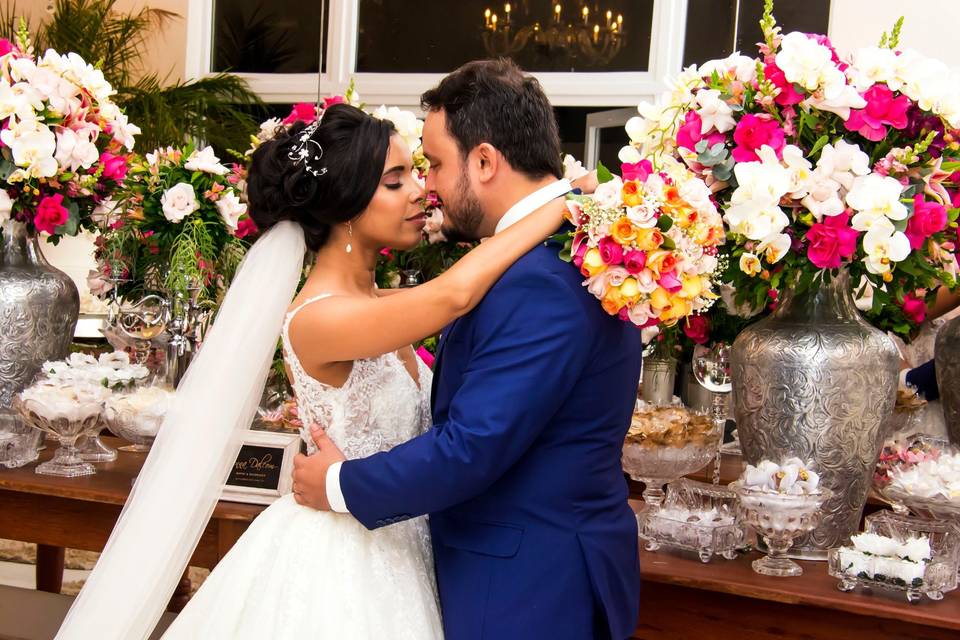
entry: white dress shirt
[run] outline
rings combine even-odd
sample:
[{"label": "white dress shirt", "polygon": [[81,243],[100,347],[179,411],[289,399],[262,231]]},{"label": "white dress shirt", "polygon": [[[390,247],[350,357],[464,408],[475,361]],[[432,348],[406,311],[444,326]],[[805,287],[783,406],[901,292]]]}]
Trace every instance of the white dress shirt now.
[{"label": "white dress shirt", "polygon": [[[562,179],[547,185],[525,197],[515,204],[505,213],[496,226],[495,235],[516,223],[556,198],[564,195],[572,190],[572,186],[568,180]],[[340,513],[348,513],[339,478],[342,461],[329,466],[325,481],[327,498],[332,511]]]}]

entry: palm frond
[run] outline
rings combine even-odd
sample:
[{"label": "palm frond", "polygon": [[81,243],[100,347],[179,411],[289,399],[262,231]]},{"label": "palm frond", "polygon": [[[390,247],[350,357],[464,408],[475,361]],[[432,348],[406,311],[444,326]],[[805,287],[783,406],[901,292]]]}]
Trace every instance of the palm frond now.
[{"label": "palm frond", "polygon": [[262,101],[247,86],[243,79],[229,74],[218,75],[163,88],[157,75],[145,76],[132,85],[120,88],[117,98],[124,106],[130,120],[139,124],[143,132],[138,138],[138,149],[145,150],[168,144],[178,144],[189,138],[196,138],[221,149],[242,148],[249,143],[249,132],[255,130],[259,121],[256,115],[263,106]]},{"label": "palm frond", "polygon": [[0,8],[0,37],[12,41],[15,39],[20,18],[22,17],[27,18],[19,8],[15,0],[7,0]]}]

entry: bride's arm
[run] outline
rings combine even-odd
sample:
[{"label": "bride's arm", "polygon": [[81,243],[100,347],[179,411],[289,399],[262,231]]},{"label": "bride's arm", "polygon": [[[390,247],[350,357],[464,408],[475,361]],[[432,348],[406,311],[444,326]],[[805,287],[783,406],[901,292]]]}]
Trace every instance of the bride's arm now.
[{"label": "bride's arm", "polygon": [[562,223],[565,206],[563,198],[558,198],[475,248],[444,273],[425,284],[381,297],[367,298],[334,296],[307,307],[297,315],[291,325],[291,338],[301,361],[321,364],[375,357],[407,346],[427,336],[434,335],[455,319],[471,311],[512,264],[557,231]]}]

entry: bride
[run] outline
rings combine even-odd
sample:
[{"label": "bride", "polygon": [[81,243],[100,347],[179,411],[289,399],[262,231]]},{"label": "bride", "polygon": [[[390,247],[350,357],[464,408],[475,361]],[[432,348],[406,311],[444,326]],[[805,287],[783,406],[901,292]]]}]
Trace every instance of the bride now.
[{"label": "bride", "polygon": [[[410,249],[418,244],[425,222],[420,202],[425,193],[412,177],[411,151],[390,124],[347,105],[330,106],[318,124],[296,126],[256,150],[249,173],[250,214],[265,233],[252,247],[224,302],[215,325],[178,390],[179,394],[99,562],[56,638],[122,640],[147,638],[163,611],[211,513],[240,444],[239,436],[251,422],[279,334],[304,424],[319,423],[348,458],[360,457],[392,448],[429,428],[431,374],[409,346],[470,311],[511,264],[556,231],[562,222],[563,202],[554,201],[476,248],[443,275],[417,288],[396,292],[377,292],[373,275],[380,248]],[[285,495],[264,511],[221,562],[167,632],[164,638],[409,638],[419,640],[443,637],[427,526],[423,517],[370,532],[348,514],[313,511]],[[306,248],[317,254],[306,283],[293,301]]]}]

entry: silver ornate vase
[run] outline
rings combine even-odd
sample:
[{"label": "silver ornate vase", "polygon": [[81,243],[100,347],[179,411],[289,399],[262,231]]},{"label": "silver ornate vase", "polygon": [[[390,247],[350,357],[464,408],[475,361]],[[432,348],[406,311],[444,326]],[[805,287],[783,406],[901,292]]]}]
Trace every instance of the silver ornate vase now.
[{"label": "silver ornate vase", "polygon": [[938,332],[935,344],[935,362],[937,383],[950,441],[956,445],[960,445],[960,315],[945,324]]},{"label": "silver ornate vase", "polygon": [[828,283],[815,284],[804,295],[786,291],[779,308],[770,316],[745,329],[733,344],[732,355],[735,417],[744,457],[749,464],[795,456],[812,463],[834,496],[825,503],[822,522],[812,533],[797,540],[792,552],[793,557],[824,560],[828,548],[841,546],[858,528],[882,442],[882,425],[895,404],[899,358],[893,341],[862,319],[854,305],[848,272],[843,271]]},{"label": "silver ornate vase", "polygon": [[[0,250],[0,433],[13,441],[11,433],[36,434],[38,443],[40,433],[23,424],[11,408],[13,397],[37,375],[43,361],[62,359],[67,355],[79,314],[79,296],[76,286],[67,275],[51,266],[43,256],[36,236],[29,233],[22,223],[9,220],[3,223]],[[11,467],[31,461],[13,459],[0,462]]]}]

